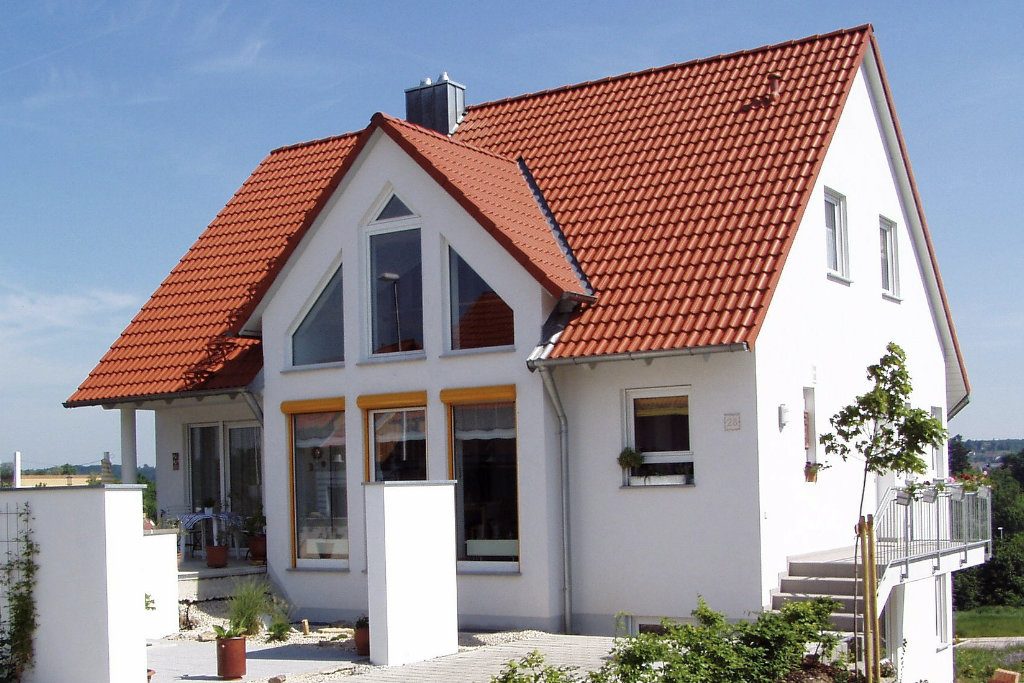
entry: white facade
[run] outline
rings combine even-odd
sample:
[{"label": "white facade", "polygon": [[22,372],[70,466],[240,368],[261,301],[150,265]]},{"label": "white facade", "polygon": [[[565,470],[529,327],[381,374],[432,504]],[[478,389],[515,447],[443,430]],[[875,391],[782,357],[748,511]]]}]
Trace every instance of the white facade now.
[{"label": "white facade", "polygon": [[[569,495],[572,616],[576,632],[611,633],[618,613],[629,613],[633,626],[666,617],[687,618],[702,594],[711,607],[737,619],[768,606],[791,555],[852,545],[860,486],[860,465],[833,460],[814,485],[802,478],[805,460],[825,460],[816,438],[830,429],[827,418],[866,389],[865,371],[893,340],[906,349],[914,384],[914,405],[947,414],[947,368],[953,355],[934,274],[871,57],[857,75],[753,350],[694,351],[674,357],[561,366],[550,369],[565,406],[569,432]],[[448,414],[442,391],[514,386],[518,477],[518,562],[460,562],[457,582],[460,626],[560,628],[563,619],[562,500],[557,416],[541,378],[525,365],[556,302],[482,227],[389,137],[376,131],[257,309],[249,328],[261,328],[263,344],[263,489],[270,575],[303,615],[313,619],[352,618],[366,611],[368,586],[364,487],[368,459],[366,399],[386,395],[422,396],[414,406],[424,408],[427,479],[451,479]],[[300,563],[295,551],[290,415],[319,399],[344,412],[347,558]],[[370,354],[369,233],[373,219],[393,193],[416,214],[402,224],[419,229],[422,263],[423,351],[381,357]],[[630,390],[657,389],[687,396],[693,481],[657,486],[626,486],[615,456],[630,442],[626,403]],[[514,311],[515,346],[479,351],[450,351],[446,249],[450,244]],[[157,408],[157,448],[161,507],[188,505],[186,468],[172,469],[170,453],[186,459],[188,425],[245,423],[255,415],[238,396]],[[292,367],[290,337],[339,267],[343,274],[344,362]],[[928,674],[938,681],[951,651],[936,640],[935,610],[903,609],[941,594],[924,580],[899,586],[890,613],[914,614],[889,628],[908,639],[907,662],[929,648],[942,653]],[[824,207],[826,191],[841,209],[842,225],[836,229],[837,264],[829,274]],[[888,478],[870,486],[864,510],[873,511],[877,492],[894,483]],[[880,229],[889,230],[888,261],[880,257]],[[813,440],[805,447],[804,410],[811,413]],[[883,283],[882,262],[890,264]]]}]

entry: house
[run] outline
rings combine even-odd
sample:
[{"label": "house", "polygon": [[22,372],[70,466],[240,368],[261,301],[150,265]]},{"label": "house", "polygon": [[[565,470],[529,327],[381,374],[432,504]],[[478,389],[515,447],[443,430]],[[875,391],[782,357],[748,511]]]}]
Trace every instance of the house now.
[{"label": "house", "polygon": [[[363,481],[456,478],[459,619],[464,627],[534,627],[607,634],[623,611],[634,629],[665,616],[686,618],[700,596],[733,618],[771,606],[798,556],[850,546],[860,490],[860,464],[840,463],[809,484],[803,466],[824,456],[816,438],[829,428],[827,418],[865,389],[864,371],[893,339],[907,349],[916,404],[950,419],[967,403],[971,390],[872,27],[862,27],[466,107],[465,88],[446,77],[407,90],[407,120],[377,113],[362,131],[276,149],[267,156],[185,255],[66,405],[120,409],[125,468],[134,460],[136,410],[155,411],[159,507],[182,510],[215,498],[246,514],[262,502],[268,519],[268,571],[291,601],[312,618],[350,618],[366,609]],[[888,645],[911,679],[951,680],[950,573],[985,560],[983,542],[939,547],[922,575],[909,562],[886,584]],[[890,503],[895,479],[886,476],[869,490],[869,507]],[[624,472],[615,459],[625,445],[641,451],[644,464]],[[934,451],[929,476],[945,476],[944,451]]]}]

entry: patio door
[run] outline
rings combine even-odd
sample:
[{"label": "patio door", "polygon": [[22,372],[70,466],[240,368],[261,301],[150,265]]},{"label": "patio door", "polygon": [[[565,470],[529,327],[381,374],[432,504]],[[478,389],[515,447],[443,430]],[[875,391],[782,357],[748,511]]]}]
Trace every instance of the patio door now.
[{"label": "patio door", "polygon": [[259,426],[254,425],[229,426],[227,430],[228,472],[228,483],[230,510],[235,513],[250,516],[262,510],[262,478],[260,445],[261,439]]},{"label": "patio door", "polygon": [[221,441],[219,425],[198,425],[189,427],[190,504],[192,508],[209,507],[220,504],[223,499],[221,484]]},{"label": "patio door", "polygon": [[194,509],[213,505],[246,516],[256,513],[262,506],[261,434],[259,426],[254,423],[205,424],[188,426],[189,451],[189,505]]}]

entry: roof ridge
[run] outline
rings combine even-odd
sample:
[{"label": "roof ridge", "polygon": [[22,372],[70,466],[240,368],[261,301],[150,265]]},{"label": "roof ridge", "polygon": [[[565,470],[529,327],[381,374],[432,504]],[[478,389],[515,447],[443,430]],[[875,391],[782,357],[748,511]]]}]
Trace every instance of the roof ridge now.
[{"label": "roof ridge", "polygon": [[288,151],[308,146],[330,142],[352,137],[356,137],[362,133],[364,129],[352,131],[316,139],[304,141],[282,146],[273,149],[268,153],[272,155],[279,152]]},{"label": "roof ridge", "polygon": [[818,34],[748,49],[659,66],[641,70],[627,72],[595,79],[517,95],[467,106],[467,112],[531,98],[569,91],[660,72],[676,69],[778,49],[803,43],[816,41],[841,35],[866,31],[869,35],[873,35],[873,26],[870,22],[858,26],[839,29],[826,33]]},{"label": "roof ridge", "polygon": [[515,157],[501,155],[494,152],[475,145],[457,140],[451,136],[445,135],[434,130],[395,116],[390,115],[383,112],[377,112],[371,119],[371,124],[378,116],[384,121],[395,125],[399,125],[414,130],[412,131],[428,134],[442,141],[503,161],[514,164],[516,163]]}]

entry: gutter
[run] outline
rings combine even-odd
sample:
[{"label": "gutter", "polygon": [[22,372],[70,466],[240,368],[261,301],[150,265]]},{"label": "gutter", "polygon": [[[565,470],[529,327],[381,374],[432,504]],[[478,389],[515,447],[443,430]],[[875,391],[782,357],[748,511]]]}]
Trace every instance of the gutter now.
[{"label": "gutter", "polygon": [[947,421],[951,419],[957,415],[961,410],[969,404],[970,400],[970,394],[966,394],[963,398],[954,405],[948,412]]},{"label": "gutter", "polygon": [[587,357],[551,358],[532,358],[527,360],[527,366],[531,371],[562,365],[589,365],[594,363],[627,360],[649,360],[658,358],[701,355],[707,354],[743,351],[748,351],[750,346],[745,342],[740,343],[648,351],[629,352]]},{"label": "gutter", "polygon": [[569,494],[568,439],[568,422],[551,370],[545,366],[538,366],[546,390],[556,412],[559,424],[559,456],[561,472],[561,509],[563,534],[562,538],[564,633],[572,634],[572,594],[570,537]]}]

